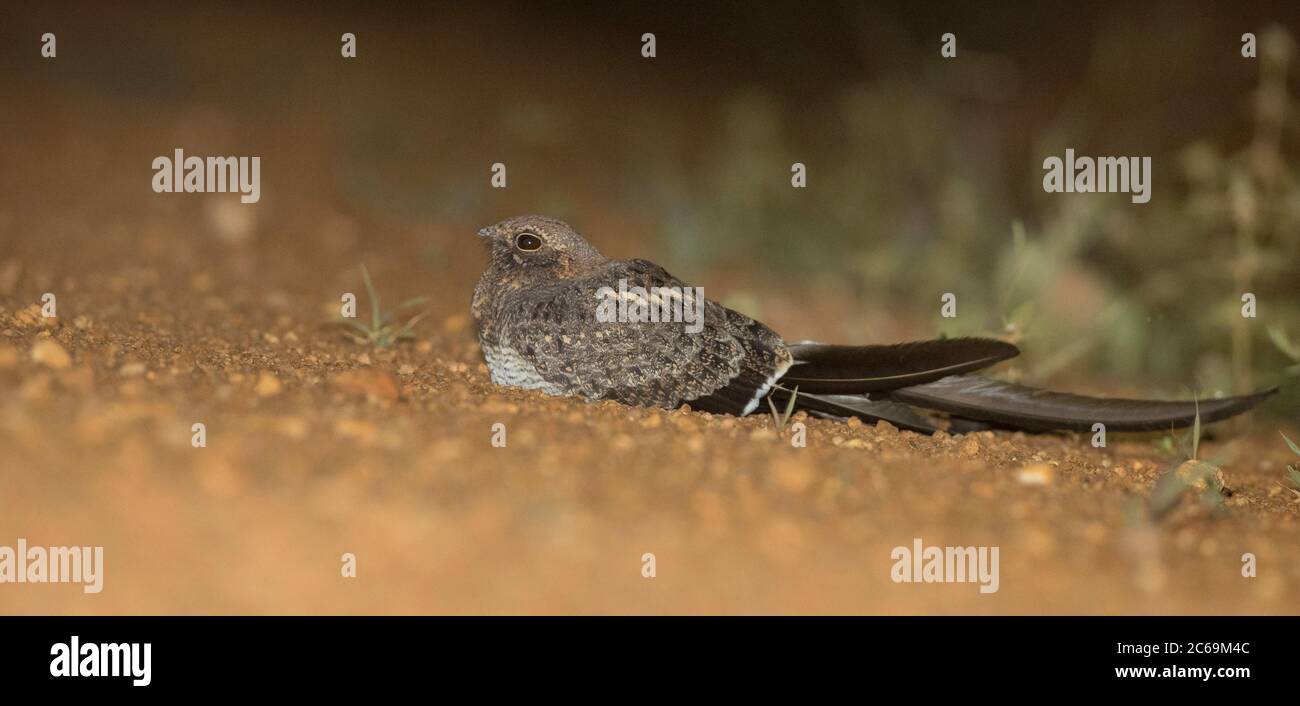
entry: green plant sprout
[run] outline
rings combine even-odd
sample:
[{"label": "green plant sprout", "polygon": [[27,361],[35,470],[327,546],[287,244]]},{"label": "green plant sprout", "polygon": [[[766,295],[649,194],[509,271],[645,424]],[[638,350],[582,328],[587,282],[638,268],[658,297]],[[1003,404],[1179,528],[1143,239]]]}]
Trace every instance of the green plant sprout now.
[{"label": "green plant sprout", "polygon": [[778,412],[770,394],[768,395],[767,400],[772,416],[774,422],[779,432],[783,433],[794,411],[798,393],[798,387],[796,386],[793,391],[790,398],[787,403],[783,414]]},{"label": "green plant sprout", "polygon": [[1175,461],[1157,482],[1148,503],[1149,516],[1154,520],[1159,520],[1173,510],[1184,493],[1202,483],[1204,487],[1200,490],[1200,498],[1203,504],[1213,509],[1221,507],[1227,492],[1221,480],[1221,458],[1217,457],[1208,461],[1199,460],[1199,442],[1201,434],[1201,421],[1198,407],[1191,432],[1189,455],[1185,459]]},{"label": "green plant sprout", "polygon": [[1294,363],[1285,369],[1288,375],[1300,375],[1300,343],[1291,341],[1287,333],[1277,326],[1271,326],[1268,330],[1269,338],[1275,347]]},{"label": "green plant sprout", "polygon": [[[1280,483],[1278,484],[1292,493],[1298,498],[1300,497],[1300,472],[1295,465],[1288,464],[1286,467],[1288,479],[1297,487],[1289,487]],[[1282,432],[1279,432],[1293,453],[1300,457],[1300,447]]]},{"label": "green plant sprout", "polygon": [[428,302],[430,298],[426,296],[409,299],[398,304],[396,308],[387,313],[381,312],[381,304],[367,269],[363,263],[360,268],[371,306],[371,318],[368,326],[352,319],[341,318],[336,322],[357,331],[356,335],[349,332],[349,337],[358,343],[371,345],[380,348],[388,348],[401,341],[413,338],[413,329],[416,324],[431,313],[428,309],[415,314],[399,325],[395,320],[398,313]]}]

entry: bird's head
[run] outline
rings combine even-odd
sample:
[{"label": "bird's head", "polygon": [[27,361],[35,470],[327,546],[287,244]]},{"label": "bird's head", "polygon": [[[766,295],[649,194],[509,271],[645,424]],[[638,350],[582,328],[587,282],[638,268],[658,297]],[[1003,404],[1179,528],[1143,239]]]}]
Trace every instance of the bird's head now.
[{"label": "bird's head", "polygon": [[556,219],[535,215],[528,215],[510,218],[479,230],[478,234],[489,247],[491,266],[505,273],[518,273],[523,276],[565,278],[573,277],[605,261],[602,255],[569,225]]}]

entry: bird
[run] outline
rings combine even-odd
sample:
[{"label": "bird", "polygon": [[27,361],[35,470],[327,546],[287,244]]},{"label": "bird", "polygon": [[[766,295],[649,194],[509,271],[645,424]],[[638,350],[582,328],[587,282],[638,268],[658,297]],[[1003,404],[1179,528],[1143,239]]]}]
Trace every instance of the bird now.
[{"label": "bird", "polygon": [[490,256],[472,295],[471,310],[485,362],[494,384],[595,401],[611,400],[628,405],[672,409],[686,405],[695,411],[742,416],[753,414],[764,400],[821,417],[888,422],[898,428],[923,433],[1002,429],[1030,432],[1095,431],[1160,431],[1222,420],[1247,411],[1278,391],[1275,387],[1245,395],[1186,401],[1101,398],[1046,390],[982,376],[975,372],[1019,355],[1016,345],[993,338],[961,337],[875,345],[840,345],[811,342],[787,343],[769,326],[706,298],[655,263],[641,259],[618,260],[605,257],[569,224],[540,214],[509,218],[477,231]]}]

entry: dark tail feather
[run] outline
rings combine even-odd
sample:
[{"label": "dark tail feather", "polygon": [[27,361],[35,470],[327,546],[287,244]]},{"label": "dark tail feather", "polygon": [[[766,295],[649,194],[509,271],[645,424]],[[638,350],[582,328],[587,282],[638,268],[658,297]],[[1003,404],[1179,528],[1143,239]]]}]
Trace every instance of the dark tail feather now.
[{"label": "dark tail feather", "polygon": [[1108,431],[1155,431],[1192,425],[1198,413],[1203,424],[1228,418],[1249,410],[1277,391],[1276,387],[1248,395],[1191,401],[1164,401],[1098,398],[1048,391],[971,375],[947,377],[938,381],[889,392],[888,397],[893,400],[966,418],[1026,431],[1051,431],[1060,430],[1091,431],[1093,423],[1103,423]]},{"label": "dark tail feather", "polygon": [[1019,355],[1019,351],[1014,345],[993,339],[975,338],[957,338],[913,342],[893,345],[851,346],[815,344],[792,344],[788,346],[796,362],[780,380],[786,388],[798,387],[801,394],[857,394],[886,391],[935,381],[948,376],[971,372]]},{"label": "dark tail feather", "polygon": [[[908,405],[887,400],[869,400],[865,396],[805,394],[801,388],[796,397],[796,409],[802,409],[817,415],[841,418],[855,417],[870,422],[884,420],[901,429],[928,434],[939,430],[929,419]],[[778,409],[783,410],[789,399],[792,390],[777,385],[770,396]]]}]

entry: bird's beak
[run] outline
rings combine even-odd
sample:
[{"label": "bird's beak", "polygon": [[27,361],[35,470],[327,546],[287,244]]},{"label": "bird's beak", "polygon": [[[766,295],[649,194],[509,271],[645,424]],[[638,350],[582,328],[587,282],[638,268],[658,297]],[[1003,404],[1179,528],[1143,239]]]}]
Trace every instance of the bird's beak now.
[{"label": "bird's beak", "polygon": [[491,227],[485,227],[478,230],[477,233],[478,236],[483,238],[490,237],[492,233]]}]

